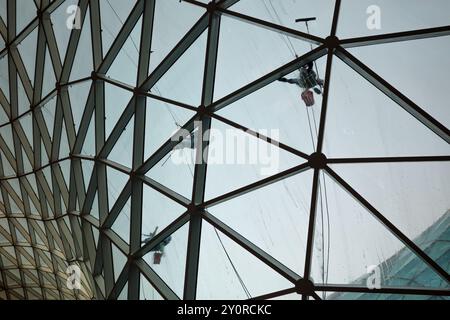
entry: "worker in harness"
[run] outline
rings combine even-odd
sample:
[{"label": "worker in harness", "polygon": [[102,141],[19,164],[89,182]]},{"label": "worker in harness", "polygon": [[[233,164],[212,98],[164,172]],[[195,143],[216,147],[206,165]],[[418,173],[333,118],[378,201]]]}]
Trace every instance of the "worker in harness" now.
[{"label": "worker in harness", "polygon": [[[153,262],[155,265],[159,265],[161,261],[161,259],[164,254],[165,247],[170,243],[172,239],[171,236],[169,236],[166,238],[154,248],[150,251],[154,253],[154,257]],[[159,227],[156,227],[154,232],[149,234],[150,235],[143,235],[146,237],[142,242],[144,245],[148,243],[153,239],[157,232],[158,228]]]},{"label": "worker in harness", "polygon": [[324,84],[324,81],[318,77],[316,73],[313,69],[313,62],[309,62],[309,63],[299,69],[299,74],[298,78],[288,79],[283,77],[279,79],[280,82],[284,82],[297,85],[303,89],[301,96],[303,100],[307,107],[312,107],[315,103],[314,97],[312,90],[318,95],[322,94],[321,88]]}]

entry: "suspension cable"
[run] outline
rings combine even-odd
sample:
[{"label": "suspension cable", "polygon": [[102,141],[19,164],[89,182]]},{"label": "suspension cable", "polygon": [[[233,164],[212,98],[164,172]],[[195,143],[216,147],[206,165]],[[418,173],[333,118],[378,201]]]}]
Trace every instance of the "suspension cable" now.
[{"label": "suspension cable", "polygon": [[[322,171],[323,186],[319,184],[319,192],[321,212],[322,236],[322,248],[323,262],[324,266],[322,267],[323,281],[328,283],[330,255],[329,256],[330,248],[330,225],[329,210],[327,190],[326,185],[325,175]],[[314,139],[314,132],[318,137],[318,132],[317,123],[314,111],[312,109],[312,116],[310,115],[308,106],[307,109],[307,113],[309,129],[313,150],[317,149]],[[276,21],[279,25],[283,25],[282,21],[275,8],[271,0],[268,1],[274,13],[274,17],[271,13],[264,0],[263,3],[265,8],[271,18]],[[296,58],[299,58],[291,39],[287,36],[284,37],[280,35],[287,47]],[[325,208],[327,223],[327,257],[325,260],[325,237],[324,232],[325,228],[324,221],[324,206]],[[314,60],[314,66],[317,77],[319,77],[319,72],[317,62]],[[307,31],[310,36],[310,31],[308,21],[305,21]],[[312,43],[310,43],[311,52],[314,48]],[[323,95],[323,86],[319,83],[322,93]],[[324,292],[324,297],[326,297],[326,292]],[[312,127],[314,122],[314,128]]]}]

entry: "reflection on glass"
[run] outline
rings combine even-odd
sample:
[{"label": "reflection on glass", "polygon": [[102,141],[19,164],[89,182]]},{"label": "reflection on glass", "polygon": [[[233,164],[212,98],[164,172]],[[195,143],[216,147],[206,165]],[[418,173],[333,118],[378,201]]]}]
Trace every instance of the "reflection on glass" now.
[{"label": "reflection on glass", "polygon": [[[446,281],[430,267],[417,255],[403,244],[387,227],[382,224],[337,184],[326,178],[329,209],[327,213],[328,222],[325,228],[321,227],[322,219],[316,219],[316,237],[312,272],[311,276],[315,283],[336,284],[349,284],[367,287],[387,287],[391,286],[406,287],[429,287],[438,288],[447,287]],[[436,238],[445,237],[445,231],[439,227],[443,222],[438,222],[435,228],[427,231],[415,240],[420,243],[435,233]],[[448,220],[448,213],[444,219]],[[320,245],[323,240],[325,246]]]}]

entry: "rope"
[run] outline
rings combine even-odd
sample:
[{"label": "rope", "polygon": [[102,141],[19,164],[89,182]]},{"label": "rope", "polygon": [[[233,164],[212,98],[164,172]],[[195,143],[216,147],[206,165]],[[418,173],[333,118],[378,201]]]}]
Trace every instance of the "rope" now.
[{"label": "rope", "polygon": [[[329,256],[330,248],[330,220],[328,200],[326,184],[325,175],[322,171],[323,189],[323,197],[322,194],[322,188],[319,184],[319,190],[321,202],[322,231],[322,235],[323,239],[322,243],[323,263],[327,265],[323,267],[323,271],[324,283],[328,283],[329,273],[330,254]],[[325,199],[325,206],[327,222],[327,258],[325,263],[324,226],[323,201]],[[313,120],[316,134],[318,137],[318,128],[316,119],[314,111],[312,111],[313,116]],[[316,61],[314,61],[314,64],[317,77],[320,79],[319,73]],[[310,34],[310,31],[308,21],[305,22],[308,34]],[[323,87],[320,83],[319,85],[321,88],[323,96]],[[310,45],[311,51],[313,50],[313,46],[311,42]],[[325,299],[326,297],[326,292],[322,292]]]},{"label": "rope", "polygon": [[[214,230],[217,237],[226,256],[241,286],[248,299],[251,299],[251,294],[248,289],[240,274],[234,264],[219,234],[217,229],[214,226]],[[193,170],[189,164],[188,165],[189,169],[193,179],[194,179],[194,174]]]},{"label": "rope", "polygon": [[[329,209],[327,192],[325,180],[325,175],[322,171],[323,188],[321,183],[319,186],[319,193],[321,210],[322,237],[323,239],[322,244],[323,264],[322,271],[325,284],[328,282],[329,272],[329,261],[330,257],[329,253],[330,249],[330,228]],[[307,113],[310,135],[314,151],[316,148],[313,131],[318,137],[318,129],[315,114],[313,110],[311,110],[312,114],[312,118],[309,112],[309,108],[307,108]],[[265,8],[273,20],[276,20],[278,24],[283,25],[282,21],[275,8],[271,0],[268,1],[274,13],[275,19],[273,17],[265,2],[263,1]],[[295,57],[298,58],[297,54],[291,40],[288,36],[282,37],[282,38],[288,48]],[[324,221],[324,201],[327,221],[327,258],[325,263],[325,241],[324,232],[325,228]],[[320,79],[318,68],[316,61],[313,62],[316,74]],[[305,22],[308,34],[310,34],[309,23]],[[311,52],[314,49],[312,43],[310,43]],[[323,93],[323,87],[320,83],[319,85]],[[326,297],[326,293],[324,291],[324,297]],[[314,124],[314,130],[313,128],[312,121]],[[283,39],[287,38],[287,42]]]},{"label": "rope", "polygon": [[[317,76],[320,80],[319,73],[316,61],[314,60],[315,71]],[[305,22],[308,34],[310,35],[309,25],[307,21]],[[311,51],[313,51],[313,46],[311,42],[310,45]],[[319,85],[321,88],[321,89],[323,93],[323,89],[322,85],[319,84]]]},{"label": "rope", "polygon": [[[322,270],[324,283],[328,282],[329,273],[330,251],[330,224],[329,211],[328,198],[325,177],[325,175],[322,171],[323,188],[321,183],[319,186],[319,193],[321,209],[322,238],[323,238],[322,244],[323,264]],[[312,114],[312,118],[309,112],[309,108],[307,106],[307,113],[311,142],[315,151],[316,145],[314,139],[314,130],[317,137],[318,135],[318,129],[315,114],[313,110],[311,110]],[[264,6],[270,17],[280,25],[283,25],[282,21],[275,8],[271,0],[268,1],[274,13],[274,17],[271,13],[264,0],[263,2]],[[291,40],[288,36],[284,37],[280,35],[288,48],[295,57],[298,58],[298,56]],[[325,201],[325,207],[327,223],[327,257],[325,263],[325,242],[324,231],[325,227],[324,222],[324,203]],[[317,77],[319,77],[319,70],[316,61],[314,61],[314,66]],[[305,22],[308,34],[312,34],[310,32],[308,21]],[[310,48],[313,52],[313,44],[310,42]],[[320,83],[319,85],[323,94],[323,87]],[[324,292],[324,298],[326,298],[326,292]],[[312,121],[314,124],[314,129],[313,128]]]},{"label": "rope", "polygon": [[[122,26],[124,25],[124,21],[122,20],[117,12],[111,4],[109,0],[107,0],[107,2],[110,8],[111,8],[115,15],[122,25]],[[131,40],[137,52],[139,53],[138,47],[136,43],[133,38],[133,37],[130,36],[130,40]]]},{"label": "rope", "polygon": [[231,259],[231,258],[228,253],[217,230],[218,229],[214,228],[216,235],[227,257],[238,279],[248,299],[252,298],[251,297],[251,295],[244,282],[240,275]]},{"label": "rope", "polygon": [[[269,8],[265,2],[266,1],[262,1],[266,10],[273,21],[274,21],[275,19],[278,24],[283,26],[283,24],[280,17],[276,11],[276,10],[271,0],[268,0],[269,3],[274,13],[275,17],[271,13]],[[282,36],[284,35],[279,34],[283,42],[284,42],[295,58],[298,58],[295,48],[291,40],[287,35]]]},{"label": "rope", "polygon": [[[171,110],[169,105],[168,103],[164,101],[164,105],[166,105],[167,109],[169,112],[174,122],[177,127],[180,127],[179,122],[177,118],[178,118],[175,113]],[[155,85],[154,87],[156,92],[158,96],[162,97],[162,94],[158,87]]]},{"label": "rope", "polygon": [[[325,283],[328,283],[329,269],[329,264],[330,238],[330,228],[329,209],[328,200],[326,184],[325,178],[325,174],[322,172],[323,185],[324,191],[325,202],[327,218],[327,227],[328,233],[327,238],[328,236],[327,247],[327,253],[328,251],[327,260],[327,267]],[[317,133],[317,125],[315,115],[313,112],[313,118],[315,127]],[[326,295],[326,292],[323,293]]]}]

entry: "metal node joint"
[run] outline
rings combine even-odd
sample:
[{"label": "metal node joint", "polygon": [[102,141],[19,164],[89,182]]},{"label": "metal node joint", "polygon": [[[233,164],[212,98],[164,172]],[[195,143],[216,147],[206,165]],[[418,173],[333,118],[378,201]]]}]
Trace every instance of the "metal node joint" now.
[{"label": "metal node joint", "polygon": [[322,169],[322,170],[326,168],[328,160],[326,156],[324,154],[320,153],[313,153],[309,158],[309,166],[314,169]]}]

